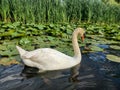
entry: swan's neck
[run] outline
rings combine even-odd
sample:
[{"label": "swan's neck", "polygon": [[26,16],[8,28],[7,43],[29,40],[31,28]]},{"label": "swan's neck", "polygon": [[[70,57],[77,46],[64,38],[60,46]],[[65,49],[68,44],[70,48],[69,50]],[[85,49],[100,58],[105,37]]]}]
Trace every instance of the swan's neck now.
[{"label": "swan's neck", "polygon": [[74,52],[74,56],[77,57],[81,57],[81,54],[80,49],[78,43],[78,39],[77,38],[79,33],[81,33],[77,30],[76,29],[73,33],[72,38],[72,43]]}]

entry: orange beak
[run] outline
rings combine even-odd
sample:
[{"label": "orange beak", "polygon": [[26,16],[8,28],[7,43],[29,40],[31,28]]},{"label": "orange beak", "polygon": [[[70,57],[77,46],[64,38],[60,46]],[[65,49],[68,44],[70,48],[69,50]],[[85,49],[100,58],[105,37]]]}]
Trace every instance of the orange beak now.
[{"label": "orange beak", "polygon": [[81,36],[82,42],[84,42],[84,36],[85,35]]}]

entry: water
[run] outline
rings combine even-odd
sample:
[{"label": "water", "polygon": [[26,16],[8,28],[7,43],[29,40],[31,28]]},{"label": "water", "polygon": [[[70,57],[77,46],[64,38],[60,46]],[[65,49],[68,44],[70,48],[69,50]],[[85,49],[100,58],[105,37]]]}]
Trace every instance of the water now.
[{"label": "water", "polygon": [[[0,90],[120,90],[120,64],[118,63],[108,61],[105,56],[106,54],[106,52],[93,52],[95,53],[91,53],[83,54],[83,56],[81,64],[71,69],[55,71],[45,72],[47,73],[38,74],[38,69],[34,68],[27,67],[21,64],[21,65],[2,66],[0,66]],[[100,46],[103,47],[103,46],[104,45]],[[105,48],[107,48],[106,46]]]}]

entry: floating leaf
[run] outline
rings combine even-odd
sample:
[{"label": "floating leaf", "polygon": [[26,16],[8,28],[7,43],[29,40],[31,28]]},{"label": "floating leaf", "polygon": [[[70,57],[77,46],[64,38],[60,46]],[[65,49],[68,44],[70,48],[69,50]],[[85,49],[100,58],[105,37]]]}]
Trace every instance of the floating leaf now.
[{"label": "floating leaf", "polygon": [[8,65],[15,64],[19,64],[19,62],[17,60],[8,58],[1,58],[0,60],[0,64],[3,65]]},{"label": "floating leaf", "polygon": [[113,55],[107,55],[107,57],[106,55],[107,59],[111,61],[120,63],[120,57]]},{"label": "floating leaf", "polygon": [[10,59],[8,58],[1,58],[0,60],[0,64],[4,64],[10,61]]},{"label": "floating leaf", "polygon": [[15,32],[11,34],[12,37],[16,37],[20,34],[16,32]]},{"label": "floating leaf", "polygon": [[13,56],[18,54],[18,51],[15,49],[11,50],[7,49],[9,50],[0,51],[0,55],[5,56]]},{"label": "floating leaf", "polygon": [[7,50],[7,49],[5,45],[0,45],[0,51],[3,50]]},{"label": "floating leaf", "polygon": [[90,46],[92,51],[103,51],[103,49],[97,46]]},{"label": "floating leaf", "polygon": [[27,44],[31,42],[28,38],[23,38],[20,40],[20,44]]},{"label": "floating leaf", "polygon": [[28,45],[26,45],[24,46],[26,50],[34,50],[34,46]]},{"label": "floating leaf", "polygon": [[5,51],[0,51],[0,54],[3,56],[11,56],[11,51],[7,50]]},{"label": "floating leaf", "polygon": [[19,22],[14,22],[13,25],[15,27],[20,26],[21,23]]},{"label": "floating leaf", "polygon": [[50,24],[49,26],[50,28],[54,28],[55,25],[54,24]]},{"label": "floating leaf", "polygon": [[0,30],[0,34],[1,33],[5,32],[5,29],[1,28]]},{"label": "floating leaf", "polygon": [[54,37],[48,36],[47,37],[49,41],[54,41]]},{"label": "floating leaf", "polygon": [[36,26],[39,30],[43,30],[45,26],[43,25],[38,25]]},{"label": "floating leaf", "polygon": [[72,30],[68,29],[67,30],[67,34],[72,34]]},{"label": "floating leaf", "polygon": [[114,45],[110,45],[110,48],[117,49],[115,50],[120,50],[120,46]]},{"label": "floating leaf", "polygon": [[118,35],[117,37],[116,35],[116,40],[119,40],[120,42],[120,35]]}]

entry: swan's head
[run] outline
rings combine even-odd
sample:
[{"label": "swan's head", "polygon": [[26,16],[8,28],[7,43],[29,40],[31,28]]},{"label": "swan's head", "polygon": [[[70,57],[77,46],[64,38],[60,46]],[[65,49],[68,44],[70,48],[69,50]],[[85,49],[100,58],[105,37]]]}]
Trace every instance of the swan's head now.
[{"label": "swan's head", "polygon": [[81,37],[82,41],[84,41],[85,31],[83,28],[76,28],[73,34],[75,33],[79,33]]}]

